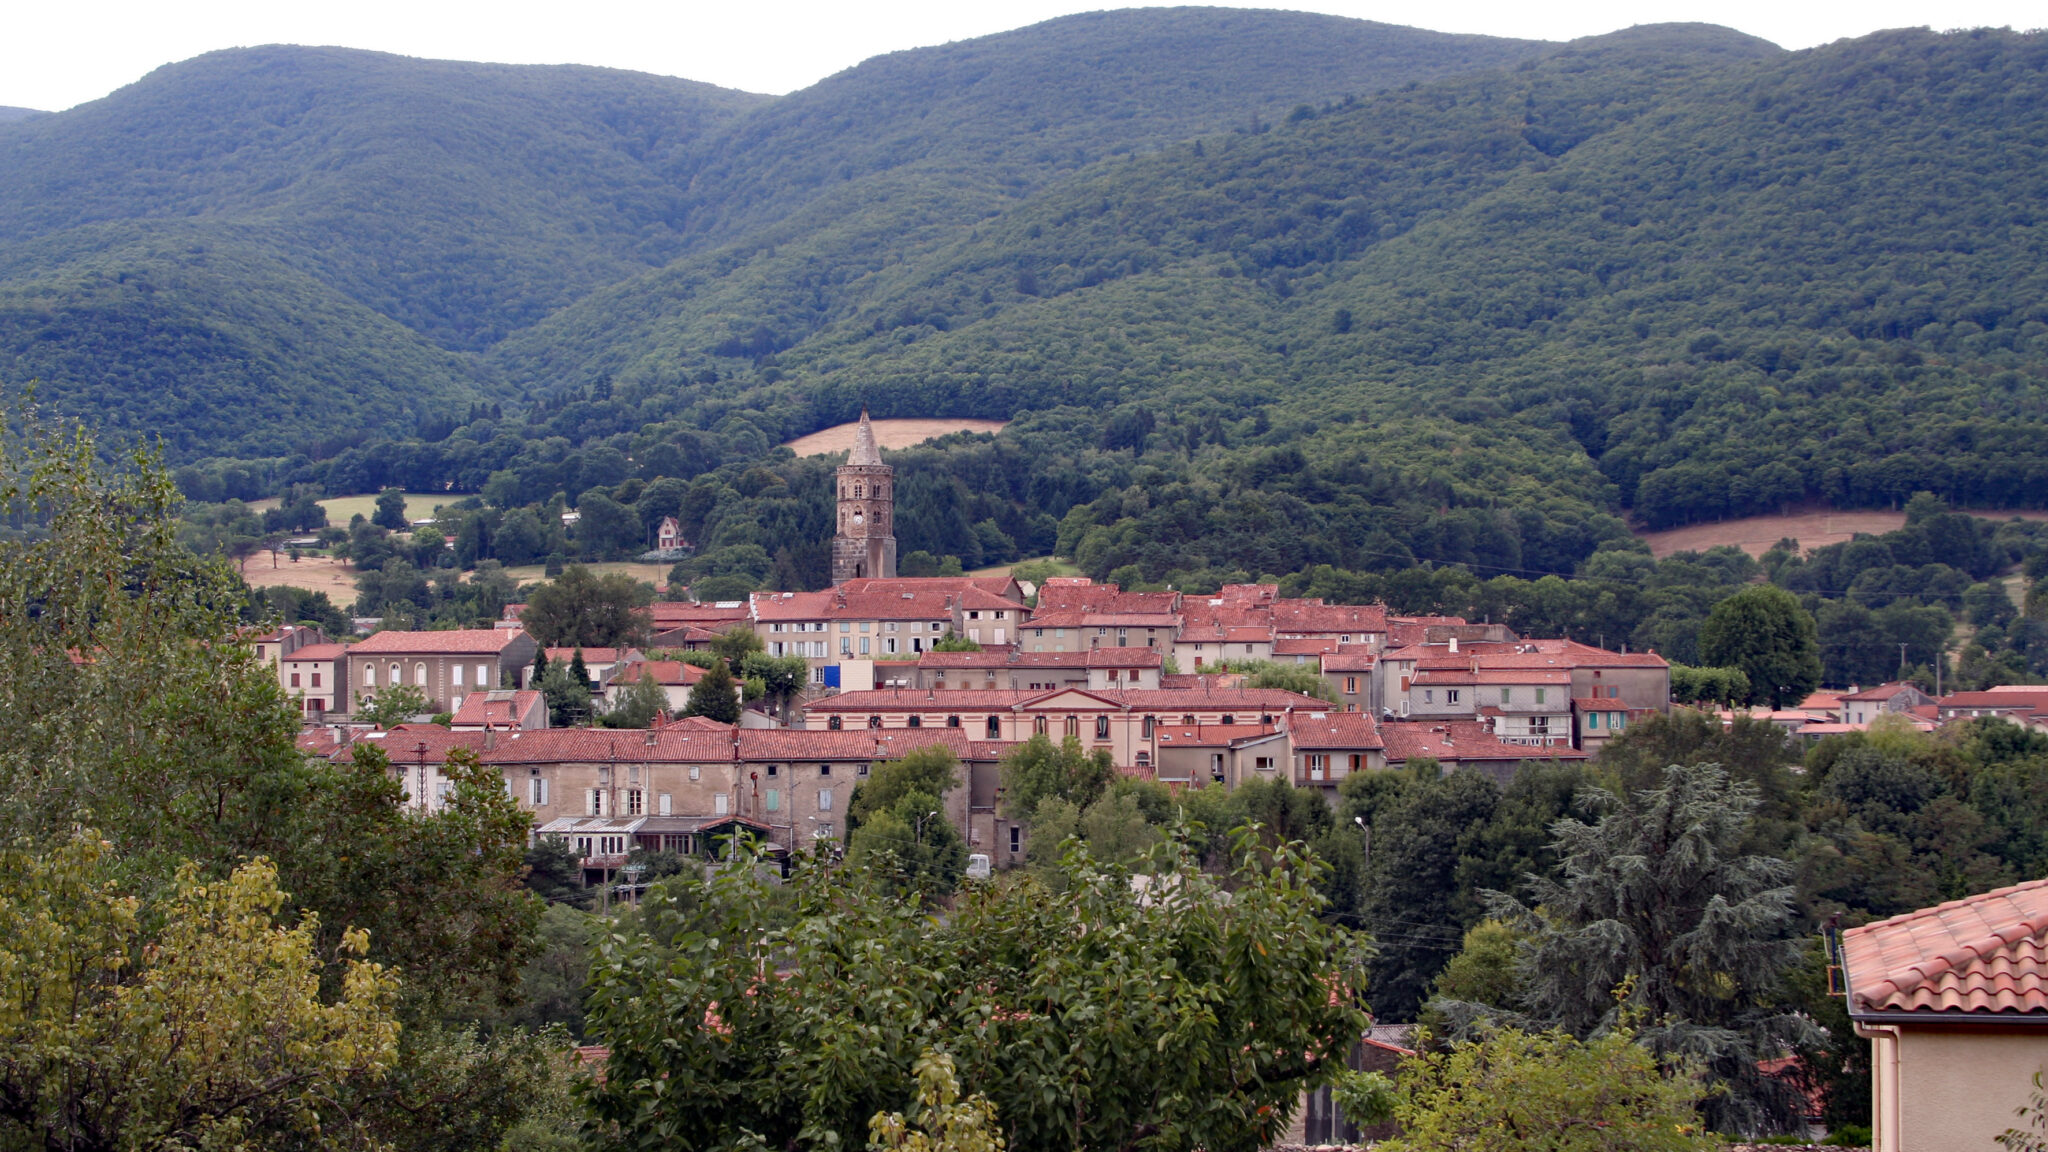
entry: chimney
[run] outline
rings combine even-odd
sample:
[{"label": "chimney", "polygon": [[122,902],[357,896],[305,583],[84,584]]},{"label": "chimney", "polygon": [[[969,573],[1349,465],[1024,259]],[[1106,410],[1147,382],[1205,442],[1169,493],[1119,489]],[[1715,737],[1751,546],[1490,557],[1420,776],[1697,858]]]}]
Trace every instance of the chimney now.
[{"label": "chimney", "polygon": [[487,722],[484,729],[484,751],[488,753],[495,750],[496,738],[495,726]]}]

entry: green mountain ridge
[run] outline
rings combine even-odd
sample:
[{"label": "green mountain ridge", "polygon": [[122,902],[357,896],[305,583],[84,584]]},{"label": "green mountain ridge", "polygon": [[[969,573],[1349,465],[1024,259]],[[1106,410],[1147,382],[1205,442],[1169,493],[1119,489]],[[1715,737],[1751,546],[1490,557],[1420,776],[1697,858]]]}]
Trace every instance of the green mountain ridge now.
[{"label": "green mountain ridge", "polygon": [[[485,493],[502,509],[601,489],[630,504],[643,481],[695,478],[722,512],[695,525],[708,547],[755,547],[817,535],[823,475],[779,458],[772,445],[854,415],[1002,417],[1010,429],[902,453],[905,551],[996,557],[1058,548],[1092,571],[1280,573],[1435,562],[1568,573],[1626,530],[1772,510],[1795,502],[1895,505],[1923,488],[1969,506],[2039,505],[2048,495],[2040,218],[2048,193],[2048,39],[2027,34],[1890,32],[1793,54],[1724,27],[1656,24],[1564,44],[1458,38],[1300,14],[1174,9],[1092,15],[874,61],[774,100],[625,74],[430,66],[436,82],[546,90],[518,109],[475,113],[497,136],[401,123],[378,137],[322,95],[297,119],[277,116],[277,86],[239,123],[320,121],[377,149],[334,152],[300,127],[150,169],[71,205],[51,205],[64,115],[0,129],[0,146],[45,155],[40,184],[0,175],[0,283],[0,371],[40,374],[78,410],[154,378],[172,348],[209,373],[222,411],[269,373],[293,378],[290,409],[260,427],[217,419],[168,388],[151,415],[184,455],[303,453],[284,478],[350,492],[383,485]],[[266,268],[290,308],[233,304],[233,342],[154,336],[149,317],[229,327],[153,232]],[[372,95],[425,85],[412,62],[280,50],[200,63],[270,78],[372,70]],[[397,190],[351,215],[323,248],[300,216],[355,190]],[[98,339],[86,289],[147,340]],[[158,216],[98,223],[124,194]],[[353,375],[372,382],[344,401],[318,398]],[[474,205],[502,167],[491,212]]]},{"label": "green mountain ridge", "polygon": [[[1430,33],[1319,16],[1186,9],[1093,14],[975,41],[881,57],[783,99],[614,70],[422,61],[344,49],[273,47],[218,52],[162,69],[101,102],[0,127],[0,241],[49,240],[102,273],[174,285],[180,278],[132,245],[93,252],[94,228],[172,228],[181,243],[196,228],[301,272],[333,295],[321,308],[363,307],[408,331],[344,324],[323,353],[289,332],[245,328],[212,343],[248,347],[245,383],[274,378],[279,394],[320,387],[368,356],[436,359],[402,407],[360,405],[343,395],[301,417],[223,437],[212,423],[169,431],[192,451],[281,451],[323,413],[369,419],[368,433],[398,433],[435,413],[460,411],[472,387],[517,397],[530,381],[495,388],[496,369],[474,356],[565,305],[697,250],[757,249],[861,216],[864,205],[893,200],[926,222],[923,244],[1101,156],[1152,146],[1343,94],[1517,59],[1545,50],[1542,44]],[[76,278],[64,266],[14,260],[9,286],[40,308],[4,319],[0,363],[41,373],[44,394],[74,413],[118,407],[123,379],[143,379],[163,366],[145,340],[125,365],[109,344],[46,318]],[[208,302],[174,300],[175,290],[145,298],[174,328],[207,323]],[[213,404],[230,410],[250,396],[225,373],[211,374]],[[412,344],[464,354],[453,369]],[[371,333],[384,348],[344,347]],[[880,226],[902,232],[900,214]]]}]

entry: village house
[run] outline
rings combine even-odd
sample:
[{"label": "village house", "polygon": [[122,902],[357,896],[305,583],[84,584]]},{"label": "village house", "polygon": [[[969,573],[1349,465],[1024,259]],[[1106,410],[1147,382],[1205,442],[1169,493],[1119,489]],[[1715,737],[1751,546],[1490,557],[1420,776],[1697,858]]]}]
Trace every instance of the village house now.
[{"label": "village house", "polygon": [[317,723],[330,711],[348,711],[348,648],[341,644],[324,642],[298,646],[277,661],[276,669],[280,686],[288,697],[297,701],[299,709],[307,721]]},{"label": "village house", "polygon": [[2005,1129],[2027,1127],[2015,1112],[2030,1102],[2035,1078],[2048,1059],[2048,880],[2035,880],[1842,931],[1836,956],[1849,1017],[1857,1035],[1871,1041],[1873,1152],[1992,1148]]},{"label": "village house", "polygon": [[1844,723],[1859,727],[1865,727],[1878,716],[1886,713],[1907,714],[1916,708],[1935,705],[1935,700],[1912,684],[1902,683],[1890,683],[1840,696]]},{"label": "village house", "polygon": [[1618,653],[1568,640],[1462,641],[1454,634],[1440,643],[1405,644],[1380,653],[1373,678],[1380,717],[1429,719],[1492,716],[1502,738],[1540,744],[1568,743],[1578,728],[1571,719],[1575,701],[1601,702],[1592,712],[1633,714],[1668,711],[1670,703],[1670,665],[1656,653]]},{"label": "village house", "polygon": [[500,690],[472,692],[450,719],[448,726],[452,731],[480,731],[491,729],[503,731],[544,729],[549,727],[549,714],[544,695],[536,690]]},{"label": "village house", "polygon": [[811,665],[813,685],[829,688],[841,687],[840,666],[855,661],[885,661],[892,657],[913,657],[929,651],[949,633],[990,646],[1010,644],[1030,612],[1022,603],[966,581],[907,579],[854,581],[817,593],[756,593],[749,602],[748,617],[769,655],[803,657]]},{"label": "village house", "polygon": [[1378,658],[1364,645],[1340,645],[1335,650],[1321,656],[1319,665],[1324,681],[1338,697],[1339,707],[1345,711],[1372,711],[1375,699],[1373,678]]},{"label": "village house", "polygon": [[308,625],[285,625],[268,632],[257,634],[250,638],[255,657],[266,666],[276,667],[280,660],[303,647],[327,643],[328,639],[319,628]]},{"label": "village house", "polygon": [[1165,722],[1154,726],[1153,778],[1170,786],[1201,787],[1216,785],[1234,789],[1249,780],[1271,781],[1284,778],[1289,759],[1288,733],[1276,723],[1189,725]]},{"label": "village house", "polygon": [[2048,731],[2048,686],[1997,686],[1986,690],[1954,693],[1939,699],[1936,704],[1936,716],[1941,722],[1984,717],[1999,717],[2037,731]]},{"label": "village house", "polygon": [[1420,759],[1434,760],[1444,776],[1465,767],[1480,771],[1504,786],[1509,781],[1523,760],[1550,760],[1583,761],[1589,754],[1559,743],[1538,749],[1497,739],[1482,722],[1470,720],[1439,721],[1400,721],[1380,724],[1379,732],[1384,745],[1384,763],[1388,769],[1401,769]]},{"label": "village house", "polygon": [[847,692],[815,701],[804,707],[806,727],[830,730],[907,728],[952,728],[984,739],[1019,742],[1041,734],[1057,742],[1072,737],[1088,751],[1107,750],[1118,768],[1151,776],[1162,743],[1156,738],[1161,725],[1196,726],[1281,725],[1288,712],[1327,710],[1326,701],[1274,689],[1218,688],[1205,685],[1200,689],[1133,689],[1102,691],[1067,688],[1048,691],[899,689]]},{"label": "village house", "polygon": [[602,694],[607,709],[618,709],[629,690],[642,679],[652,679],[661,686],[666,702],[664,706],[669,712],[680,712],[687,705],[690,691],[706,672],[706,668],[682,662],[640,659],[625,665],[615,672]]},{"label": "village house", "polygon": [[403,685],[420,689],[434,712],[456,712],[470,693],[517,685],[536,652],[535,642],[522,631],[495,628],[420,632],[379,631],[348,649],[348,676],[358,702],[369,702],[382,689]]},{"label": "village house", "polygon": [[1377,721],[1370,713],[1361,711],[1296,712],[1287,725],[1293,751],[1293,783],[1298,787],[1316,789],[1335,807],[1338,787],[1351,775],[1386,768],[1386,745]]},{"label": "village house", "polygon": [[[601,646],[583,648],[567,647],[551,647],[546,649],[546,656],[551,665],[558,663],[566,667],[571,666],[580,653],[590,689],[592,693],[603,693],[615,675],[625,664],[645,658],[638,649]],[[527,667],[523,687],[533,687],[532,666]]]}]

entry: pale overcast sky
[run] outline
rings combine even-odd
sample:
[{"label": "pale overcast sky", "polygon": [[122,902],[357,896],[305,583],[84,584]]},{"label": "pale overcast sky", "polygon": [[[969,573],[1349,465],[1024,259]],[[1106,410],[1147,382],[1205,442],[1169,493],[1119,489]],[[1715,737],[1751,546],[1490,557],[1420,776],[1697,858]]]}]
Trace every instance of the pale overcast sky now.
[{"label": "pale overcast sky", "polygon": [[[583,63],[674,75],[759,92],[786,93],[883,52],[985,35],[1073,12],[1123,6],[1060,0],[1013,0],[1004,4],[900,0],[570,0],[313,0],[64,0],[13,0],[0,18],[0,104],[55,110],[100,97],[161,65],[218,48],[269,43],[342,45],[426,57],[523,63]],[[1461,0],[1424,5],[1348,0],[1238,5],[1302,9],[1449,31],[1559,40],[1650,22],[1703,21],[1729,25],[1795,49],[1891,27],[2042,26],[2048,19],[2042,0],[1873,0],[1815,3],[1798,0],[1554,0],[1550,3]]]}]

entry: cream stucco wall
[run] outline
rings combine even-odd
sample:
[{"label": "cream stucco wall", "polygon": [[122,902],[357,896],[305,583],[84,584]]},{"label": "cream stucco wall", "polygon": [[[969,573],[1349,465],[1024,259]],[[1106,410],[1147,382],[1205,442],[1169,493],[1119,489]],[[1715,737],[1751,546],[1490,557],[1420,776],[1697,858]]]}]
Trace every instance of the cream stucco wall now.
[{"label": "cream stucco wall", "polygon": [[1908,1026],[1902,1029],[1899,1050],[1901,1152],[1983,1152],[1996,1148],[1995,1137],[2011,1127],[2024,1125],[2014,1111],[2029,1101],[2034,1073],[2048,1064],[2048,1026],[2016,1027],[1996,1031],[1934,1032]]}]

